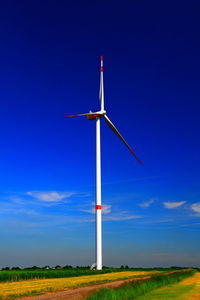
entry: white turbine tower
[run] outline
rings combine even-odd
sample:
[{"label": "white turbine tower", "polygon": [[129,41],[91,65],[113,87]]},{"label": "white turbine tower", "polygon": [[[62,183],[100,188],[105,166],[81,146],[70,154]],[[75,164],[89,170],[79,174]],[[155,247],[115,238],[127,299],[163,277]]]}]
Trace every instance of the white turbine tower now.
[{"label": "white turbine tower", "polygon": [[143,163],[139,159],[135,153],[124,139],[117,129],[107,116],[106,112],[104,109],[104,87],[103,74],[104,70],[103,63],[103,56],[101,56],[100,77],[100,91],[99,95],[101,106],[101,110],[96,112],[91,112],[83,114],[74,115],[68,116],[64,116],[64,118],[74,117],[85,116],[90,120],[96,120],[96,208],[96,261],[95,265],[97,270],[102,270],[102,215],[101,194],[101,161],[100,126],[100,119],[103,117],[109,126],[120,139],[126,146],[134,156],[141,165]]}]

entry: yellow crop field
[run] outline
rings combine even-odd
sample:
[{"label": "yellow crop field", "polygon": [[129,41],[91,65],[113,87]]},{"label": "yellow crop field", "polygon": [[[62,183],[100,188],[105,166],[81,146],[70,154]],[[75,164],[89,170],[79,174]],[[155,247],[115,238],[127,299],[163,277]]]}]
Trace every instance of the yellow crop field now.
[{"label": "yellow crop field", "polygon": [[195,275],[182,281],[180,284],[180,286],[191,286],[192,288],[189,293],[185,295],[183,299],[192,300],[199,300],[200,298],[200,272],[197,272]]},{"label": "yellow crop field", "polygon": [[27,280],[15,282],[8,282],[0,283],[0,297],[3,299],[13,296],[18,297],[27,295],[36,294],[36,293],[40,294],[55,291],[61,291],[80,286],[99,283],[107,281],[112,281],[122,279],[138,277],[155,274],[160,272],[156,271],[149,272],[137,271],[126,271],[124,272],[119,272],[103,274],[95,275],[91,275],[75,277],[61,278],[51,279],[47,279]]}]

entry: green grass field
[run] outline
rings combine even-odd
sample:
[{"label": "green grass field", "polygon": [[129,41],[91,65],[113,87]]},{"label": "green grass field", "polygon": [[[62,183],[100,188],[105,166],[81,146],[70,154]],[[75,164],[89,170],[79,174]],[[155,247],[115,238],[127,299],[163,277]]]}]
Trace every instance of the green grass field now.
[{"label": "green grass field", "polygon": [[[164,298],[157,298],[152,292],[152,297],[148,298],[150,292],[160,288],[166,286],[176,283],[190,276],[194,275],[195,271],[191,269],[187,270],[177,271],[173,273],[165,275],[155,275],[150,279],[146,280],[142,280],[137,282],[125,284],[116,289],[104,288],[106,289],[101,289],[96,292],[88,297],[87,300],[131,300],[136,298],[144,300],[149,299],[166,299]],[[177,293],[181,293],[180,289]],[[186,289],[189,289],[188,285]],[[144,297],[138,297],[142,295]]]},{"label": "green grass field", "polygon": [[183,299],[183,296],[187,294],[192,291],[194,286],[193,284],[188,286],[182,286],[175,284],[162,288],[158,289],[139,297],[136,298],[139,300],[162,300],[179,299]]},{"label": "green grass field", "polygon": [[73,277],[78,276],[89,275],[102,274],[114,272],[135,271],[167,271],[170,269],[147,269],[131,268],[125,269],[127,268],[105,268],[101,271],[97,271],[91,270],[88,268],[74,268],[72,269],[62,269],[54,270],[50,269],[48,270],[44,269],[28,270],[16,270],[0,271],[0,282],[15,281],[25,280],[32,279],[56,278]]},{"label": "green grass field", "polygon": [[195,275],[175,284],[171,284],[171,285],[161,288],[155,290],[142,296],[137,298],[139,300],[168,300],[172,299],[177,300],[186,300],[190,299],[191,300],[196,299],[194,300],[200,299],[200,274],[198,271]]}]

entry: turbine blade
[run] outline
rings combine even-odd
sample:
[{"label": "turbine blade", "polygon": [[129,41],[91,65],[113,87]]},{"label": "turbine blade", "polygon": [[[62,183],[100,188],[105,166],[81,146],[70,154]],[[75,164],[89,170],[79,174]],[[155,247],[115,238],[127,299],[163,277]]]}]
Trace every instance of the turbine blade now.
[{"label": "turbine blade", "polygon": [[104,117],[108,125],[120,139],[126,146],[129,150],[134,156],[139,163],[142,164],[141,160],[139,159],[135,153],[128,144],[122,136],[114,125],[107,116],[108,115],[104,115]]},{"label": "turbine blade", "polygon": [[64,118],[76,117],[85,116],[91,115],[91,113],[87,113],[85,114],[79,114],[67,116],[64,116]]},{"label": "turbine blade", "polygon": [[101,56],[101,60],[100,71],[100,87],[99,96],[101,107],[101,111],[104,111],[104,89],[103,74],[104,70],[103,63],[103,56]]}]

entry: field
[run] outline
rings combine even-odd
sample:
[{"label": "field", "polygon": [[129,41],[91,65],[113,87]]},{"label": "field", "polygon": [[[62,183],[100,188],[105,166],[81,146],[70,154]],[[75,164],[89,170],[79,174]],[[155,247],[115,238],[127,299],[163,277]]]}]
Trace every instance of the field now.
[{"label": "field", "polygon": [[136,298],[139,300],[151,300],[155,299],[158,300],[168,300],[172,299],[177,300],[199,300],[200,298],[200,272],[198,272],[193,276],[188,278],[176,284],[171,285],[163,288],[158,289],[149,293],[144,296]]},{"label": "field", "polygon": [[27,269],[22,270],[18,270],[0,271],[0,282],[11,281],[16,281],[32,279],[53,278],[76,277],[74,276],[101,274],[113,272],[117,271],[117,269],[104,269],[101,271],[93,271],[87,268],[82,268],[78,269],[74,268],[75,269],[65,269],[55,270],[51,269],[47,270],[45,269],[41,269],[31,270],[33,269],[25,270]]},{"label": "field", "polygon": [[[87,299],[96,300],[100,299],[104,300],[117,299],[121,300],[126,299],[151,300],[155,299],[160,300],[167,300],[171,299],[184,300],[191,300],[200,299],[200,272],[196,272],[192,269],[147,269],[104,269],[101,271],[91,271],[85,268],[79,269],[74,268],[70,270],[63,269],[59,270],[43,270],[45,269],[36,270],[0,271],[0,299],[4,300],[33,295],[47,294],[53,292],[65,291],[65,293],[72,293],[72,289],[89,286],[89,292],[86,293]],[[105,288],[94,292],[96,285],[104,283]],[[123,280],[129,280],[125,284]],[[119,282],[112,284],[108,282]]]},{"label": "field", "polygon": [[[139,271],[143,272],[146,271],[150,272],[159,271],[167,271],[170,269],[161,269],[157,268],[149,269],[145,269],[133,268],[135,269],[127,268],[104,268],[100,271],[96,271],[92,270],[86,267],[79,267],[81,268],[61,269],[56,270],[54,269],[28,269],[16,270],[0,271],[0,282],[11,281],[16,281],[32,279],[36,279],[57,278],[72,277],[86,275],[103,274],[108,273],[130,271],[135,271],[133,272]],[[174,267],[173,270],[175,270]]]},{"label": "field", "polygon": [[179,271],[174,272],[170,272],[167,274],[157,274],[146,280],[141,280],[139,281],[126,283],[122,285],[115,289],[107,288],[101,289],[95,292],[88,296],[87,300],[108,300],[112,299],[119,300],[130,300],[134,299],[143,300],[167,300],[171,299],[182,300],[194,300],[200,299],[200,273],[191,269]]},{"label": "field", "polygon": [[[119,271],[112,272],[110,271],[104,274],[99,274],[87,275],[78,276],[77,272],[75,277],[69,277],[69,273],[67,273],[67,277],[63,278],[30,279],[26,280],[1,282],[0,285],[0,295],[1,299],[7,299],[19,297],[36,294],[41,294],[56,291],[62,291],[77,287],[89,285],[93,285],[99,283],[129,278],[140,278],[144,276],[161,273],[164,271],[157,271],[153,270],[147,271]],[[3,274],[10,271],[1,271],[5,273]],[[12,272],[11,270],[9,276],[11,276]],[[61,274],[59,269],[58,273]],[[20,273],[20,271],[17,272]],[[78,274],[81,275],[81,273]]]}]

